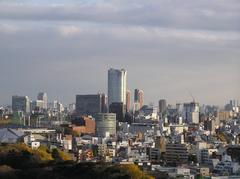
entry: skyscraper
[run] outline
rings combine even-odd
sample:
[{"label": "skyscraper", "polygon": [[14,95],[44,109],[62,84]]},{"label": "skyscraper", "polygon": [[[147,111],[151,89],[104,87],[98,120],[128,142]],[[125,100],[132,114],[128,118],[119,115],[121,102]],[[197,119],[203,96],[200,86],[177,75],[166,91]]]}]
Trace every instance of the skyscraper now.
[{"label": "skyscraper", "polygon": [[30,101],[28,97],[26,96],[12,96],[12,108],[13,112],[16,112],[21,111],[26,114],[30,113]]},{"label": "skyscraper", "polygon": [[124,103],[117,103],[116,102],[112,103],[109,107],[109,113],[113,113],[116,114],[116,118],[118,122],[124,122],[125,118],[125,114],[126,110],[124,105],[122,104]]},{"label": "skyscraper", "polygon": [[31,104],[31,111],[38,112],[42,112],[44,103],[43,102],[42,100],[35,100],[37,101],[32,101]]},{"label": "skyscraper", "polygon": [[131,107],[131,91],[129,90],[127,90],[126,95],[126,112],[129,112]]},{"label": "skyscraper", "polygon": [[165,112],[166,114],[167,107],[167,103],[165,99],[161,99],[160,101],[159,99],[159,113],[163,115]]},{"label": "skyscraper", "polygon": [[105,94],[94,94],[92,95],[76,95],[76,111],[77,115],[91,115],[95,117],[99,113],[105,112],[106,110],[106,100],[105,102],[106,97]]},{"label": "skyscraper", "polygon": [[120,70],[111,68],[111,69],[108,70],[108,105],[110,106],[112,103],[117,102],[122,102],[125,106],[126,104],[126,91],[127,75],[127,71],[123,69]]},{"label": "skyscraper", "polygon": [[43,102],[43,109],[47,109],[47,105],[48,101],[47,97],[47,93],[42,92],[41,91],[38,95],[37,99],[40,100],[44,101]]},{"label": "skyscraper", "polygon": [[107,108],[108,107],[107,104],[107,99],[108,99],[106,95],[105,94],[101,94],[101,113],[106,113],[108,111]]},{"label": "skyscraper", "polygon": [[198,124],[199,122],[200,112],[199,112],[200,110],[199,103],[197,103],[194,101],[190,103],[184,103],[183,116],[184,122],[187,123],[193,123]]},{"label": "skyscraper", "polygon": [[143,90],[135,89],[134,96],[134,103],[139,103],[139,108],[141,109],[143,105],[143,94],[144,96]]}]

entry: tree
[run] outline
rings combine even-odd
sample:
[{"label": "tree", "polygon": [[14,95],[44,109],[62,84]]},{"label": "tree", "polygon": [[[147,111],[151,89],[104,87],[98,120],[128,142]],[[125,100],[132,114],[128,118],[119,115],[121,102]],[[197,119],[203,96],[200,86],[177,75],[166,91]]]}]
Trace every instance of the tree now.
[{"label": "tree", "polygon": [[188,158],[188,161],[191,162],[197,163],[197,156],[192,154],[190,154]]},{"label": "tree", "polygon": [[56,148],[52,150],[52,156],[54,160],[59,161],[70,161],[71,159],[71,157],[66,153]]}]

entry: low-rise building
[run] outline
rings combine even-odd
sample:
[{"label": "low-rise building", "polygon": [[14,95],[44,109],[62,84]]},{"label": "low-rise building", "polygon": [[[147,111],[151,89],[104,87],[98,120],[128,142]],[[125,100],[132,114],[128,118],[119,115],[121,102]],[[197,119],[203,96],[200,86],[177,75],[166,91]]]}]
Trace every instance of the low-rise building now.
[{"label": "low-rise building", "polygon": [[167,164],[172,165],[184,164],[188,163],[188,159],[189,155],[187,145],[185,144],[172,143],[168,143],[166,146],[165,161],[166,159]]}]

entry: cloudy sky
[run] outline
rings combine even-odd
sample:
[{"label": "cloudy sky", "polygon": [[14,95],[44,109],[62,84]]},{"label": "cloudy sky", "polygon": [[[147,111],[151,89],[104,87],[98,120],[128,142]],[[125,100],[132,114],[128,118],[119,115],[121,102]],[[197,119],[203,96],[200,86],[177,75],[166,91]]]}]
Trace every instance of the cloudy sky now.
[{"label": "cloudy sky", "polygon": [[75,94],[88,94],[107,91],[107,71],[109,67],[124,68],[128,71],[128,88],[133,92],[134,88],[144,89],[146,103],[154,102],[156,105],[158,99],[163,98],[167,99],[169,103],[191,101],[190,92],[200,103],[224,105],[230,99],[240,99],[240,0],[119,0],[0,0],[0,104],[11,104],[11,96],[15,94],[22,95],[27,95],[34,99],[39,91],[46,91],[51,100],[57,99],[64,103],[74,102]]}]

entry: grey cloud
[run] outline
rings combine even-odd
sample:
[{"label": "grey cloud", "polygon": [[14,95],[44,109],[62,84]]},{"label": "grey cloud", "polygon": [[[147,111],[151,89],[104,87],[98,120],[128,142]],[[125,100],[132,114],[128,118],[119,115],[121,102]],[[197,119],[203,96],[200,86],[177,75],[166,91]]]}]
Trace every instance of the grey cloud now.
[{"label": "grey cloud", "polygon": [[175,28],[190,29],[230,30],[239,30],[240,28],[239,20],[240,16],[240,2],[237,0],[214,0],[210,1],[206,0],[197,1],[187,0],[180,1],[176,0],[167,1],[161,0],[152,0],[148,1],[140,0],[136,1],[122,0],[123,1],[116,0],[114,1],[97,1],[94,3],[90,3],[60,4],[38,4],[28,3],[24,4],[3,2],[0,7],[0,19],[15,20],[54,20],[65,21],[70,20],[97,23],[120,24],[129,24],[164,27]]},{"label": "grey cloud", "polygon": [[[99,91],[106,92],[107,80],[107,70],[109,67],[126,68],[128,71],[128,86],[132,91],[136,86],[145,90],[146,103],[154,101],[158,98],[166,97],[171,102],[189,100],[188,91],[192,92],[200,102],[223,104],[228,98],[239,97],[237,90],[240,88],[238,83],[239,79],[239,70],[240,62],[238,61],[240,44],[234,40],[240,34],[223,32],[218,34],[211,32],[205,32],[199,37],[195,35],[201,32],[161,30],[153,33],[151,28],[144,28],[132,26],[114,27],[116,26],[89,26],[73,24],[59,24],[46,27],[42,29],[26,27],[26,31],[20,24],[15,26],[22,30],[15,34],[0,33],[0,53],[1,55],[0,66],[5,68],[0,71],[1,93],[6,95],[1,96],[1,101],[8,102],[12,94],[21,94],[28,95],[33,98],[39,90],[43,90],[48,92],[50,97],[58,99],[66,103],[73,102],[75,94],[80,93],[95,93]],[[206,40],[205,36],[214,36],[214,40]]]},{"label": "grey cloud", "polygon": [[9,34],[14,33],[15,33],[19,30],[17,26],[8,24],[0,24],[0,33],[11,33]]}]

